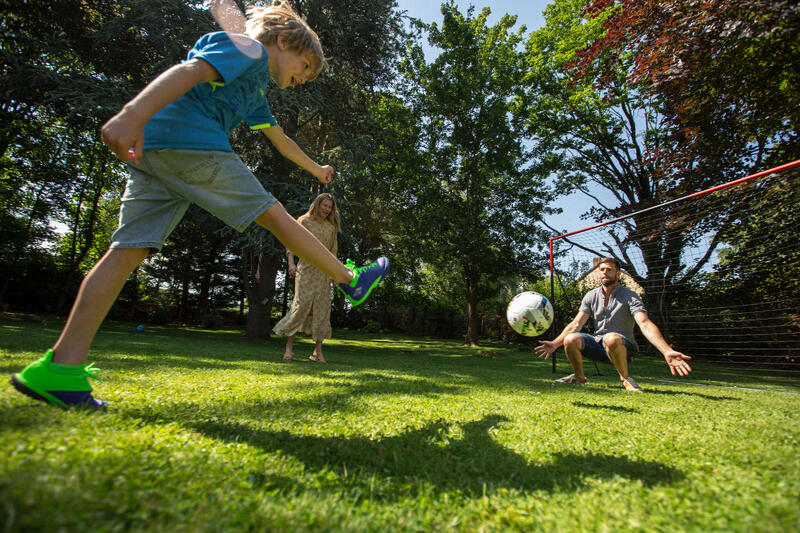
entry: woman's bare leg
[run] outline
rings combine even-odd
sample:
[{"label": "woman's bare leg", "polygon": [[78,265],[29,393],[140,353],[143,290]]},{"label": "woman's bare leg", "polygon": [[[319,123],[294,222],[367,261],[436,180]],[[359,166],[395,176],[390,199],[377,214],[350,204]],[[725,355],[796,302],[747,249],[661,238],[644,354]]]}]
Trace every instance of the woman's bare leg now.
[{"label": "woman's bare leg", "polygon": [[323,341],[319,339],[316,343],[314,351],[312,356],[312,360],[322,363],[326,363],[327,362],[324,356],[322,351],[322,347]]},{"label": "woman's bare leg", "polygon": [[295,335],[292,335],[287,338],[287,341],[285,351],[283,358],[284,361],[289,361],[293,360],[294,355],[293,350],[293,346]]}]

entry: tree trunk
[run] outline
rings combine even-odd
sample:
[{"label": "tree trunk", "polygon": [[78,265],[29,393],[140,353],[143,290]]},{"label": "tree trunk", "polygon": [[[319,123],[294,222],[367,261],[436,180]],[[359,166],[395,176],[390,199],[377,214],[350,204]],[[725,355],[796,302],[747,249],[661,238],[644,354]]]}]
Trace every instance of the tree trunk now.
[{"label": "tree trunk", "polygon": [[270,338],[271,324],[271,311],[275,290],[275,280],[279,262],[276,257],[268,255],[263,251],[256,255],[251,248],[245,248],[242,255],[242,273],[246,288],[249,307],[246,323],[246,337],[253,339],[259,338],[266,339]]},{"label": "tree trunk", "polygon": [[[72,244],[69,259],[69,265],[57,303],[57,309],[66,309],[66,297],[76,273],[78,272],[80,265],[94,244],[96,222],[98,217],[98,210],[99,204],[105,190],[105,174],[107,166],[103,158],[99,164],[99,168],[96,173],[97,178],[90,183],[85,184],[81,190],[76,210],[73,226]],[[84,195],[89,186],[93,187],[91,206],[87,214],[83,232],[83,247],[78,251],[78,241],[80,233]],[[92,153],[89,167],[93,172],[96,161],[94,153]]]},{"label": "tree trunk", "polygon": [[214,272],[216,271],[217,265],[219,259],[218,242],[215,242],[211,248],[208,255],[203,275],[201,280],[198,307],[200,318],[206,315],[211,311],[210,300],[210,290]]},{"label": "tree trunk", "polygon": [[181,295],[178,313],[178,320],[180,324],[186,323],[191,273],[191,269],[188,256],[184,261],[184,266],[181,278]]},{"label": "tree trunk", "polygon": [[479,330],[480,325],[478,311],[478,280],[479,276],[474,272],[468,271],[466,274],[468,307],[467,322],[467,330],[464,344],[470,346],[478,346]]},{"label": "tree trunk", "polygon": [[288,308],[288,294],[289,292],[290,282],[294,280],[292,279],[288,272],[288,260],[287,263],[287,269],[285,275],[284,288],[282,296],[281,316],[285,316],[287,312]]}]

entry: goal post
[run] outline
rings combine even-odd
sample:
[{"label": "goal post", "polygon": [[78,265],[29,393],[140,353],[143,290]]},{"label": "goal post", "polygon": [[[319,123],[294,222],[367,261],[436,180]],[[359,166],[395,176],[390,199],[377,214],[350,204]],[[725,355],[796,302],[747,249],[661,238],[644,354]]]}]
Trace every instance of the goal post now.
[{"label": "goal post", "polygon": [[[605,256],[616,257],[622,265],[622,283],[640,294],[651,317],[673,347],[699,361],[755,366],[781,371],[800,372],[800,160],[757,173],[549,239],[550,295],[558,311],[551,330],[553,339],[578,311],[580,300],[587,291],[599,285],[596,261]],[[636,328],[637,339],[642,355],[657,353]],[[557,368],[554,353],[553,372]]]}]

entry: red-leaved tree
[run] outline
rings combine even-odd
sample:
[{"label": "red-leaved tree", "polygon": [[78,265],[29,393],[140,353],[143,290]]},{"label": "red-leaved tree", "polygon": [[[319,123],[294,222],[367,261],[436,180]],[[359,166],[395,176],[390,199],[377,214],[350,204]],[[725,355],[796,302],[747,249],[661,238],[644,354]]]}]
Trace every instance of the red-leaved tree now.
[{"label": "red-leaved tree", "polygon": [[604,63],[606,72],[613,72],[623,58],[631,58],[633,66],[628,76],[630,82],[643,84],[666,102],[664,110],[674,125],[672,168],[717,175],[737,176],[752,170],[800,158],[798,127],[800,123],[800,5],[790,0],[593,0],[586,6],[584,13],[588,19],[613,11],[604,24],[607,33],[576,54],[573,66],[579,76],[589,68]]}]

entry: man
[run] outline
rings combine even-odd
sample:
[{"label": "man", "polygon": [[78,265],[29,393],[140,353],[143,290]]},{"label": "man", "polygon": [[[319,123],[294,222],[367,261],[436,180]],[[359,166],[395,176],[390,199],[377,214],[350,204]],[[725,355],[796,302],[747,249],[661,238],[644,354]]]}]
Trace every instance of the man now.
[{"label": "man", "polygon": [[[620,284],[621,267],[617,258],[601,258],[597,268],[601,276],[601,286],[589,291],[582,300],[579,312],[554,341],[541,341],[535,350],[538,355],[546,359],[562,345],[575,373],[555,381],[556,383],[583,384],[587,382],[582,361],[584,356],[595,361],[611,362],[618,372],[624,388],[634,393],[643,391],[628,373],[628,359],[639,351],[633,332],[635,322],[649,342],[662,353],[673,375],[687,376],[691,369],[686,360],[692,358],[672,349],[663,337],[658,327],[649,319],[642,301],[635,292]],[[595,324],[594,336],[580,332],[591,315]]]}]

